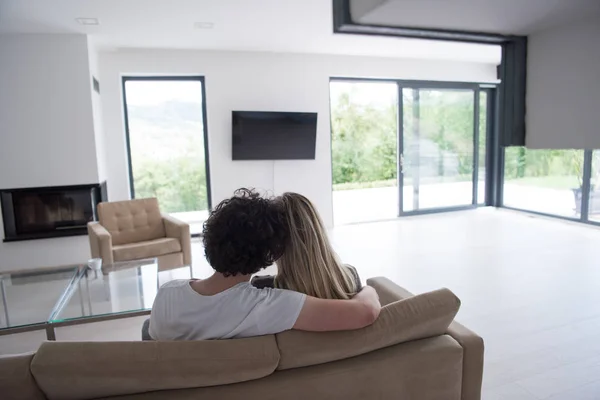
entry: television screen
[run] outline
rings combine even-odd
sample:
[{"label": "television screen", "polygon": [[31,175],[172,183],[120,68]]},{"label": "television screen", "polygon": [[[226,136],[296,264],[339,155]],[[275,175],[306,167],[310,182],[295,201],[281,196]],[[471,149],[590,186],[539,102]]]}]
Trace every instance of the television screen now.
[{"label": "television screen", "polygon": [[317,113],[277,112],[260,112],[232,111],[232,160],[272,160],[315,159],[315,152],[317,117]]}]

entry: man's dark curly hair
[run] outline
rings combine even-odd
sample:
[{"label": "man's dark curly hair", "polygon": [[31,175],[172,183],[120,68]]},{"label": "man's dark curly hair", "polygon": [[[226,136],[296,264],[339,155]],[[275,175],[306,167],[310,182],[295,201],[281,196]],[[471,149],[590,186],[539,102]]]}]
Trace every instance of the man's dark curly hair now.
[{"label": "man's dark curly hair", "polygon": [[205,250],[205,255],[212,268],[226,276],[234,276],[238,274],[252,274],[272,264],[282,256],[287,240],[287,231],[280,204],[274,200],[260,197],[253,189],[237,189],[232,198],[224,200],[216,206],[203,226],[203,242]]}]

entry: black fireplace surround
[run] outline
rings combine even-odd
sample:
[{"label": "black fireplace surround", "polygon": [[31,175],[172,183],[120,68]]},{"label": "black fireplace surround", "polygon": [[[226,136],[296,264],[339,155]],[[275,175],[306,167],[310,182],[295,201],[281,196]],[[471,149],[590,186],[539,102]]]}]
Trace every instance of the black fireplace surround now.
[{"label": "black fireplace surround", "polygon": [[0,203],[2,211],[4,230],[4,242],[81,235],[87,235],[87,222],[97,220],[97,206],[99,202],[106,201],[106,182],[99,184],[68,186],[12,189],[0,189]]}]

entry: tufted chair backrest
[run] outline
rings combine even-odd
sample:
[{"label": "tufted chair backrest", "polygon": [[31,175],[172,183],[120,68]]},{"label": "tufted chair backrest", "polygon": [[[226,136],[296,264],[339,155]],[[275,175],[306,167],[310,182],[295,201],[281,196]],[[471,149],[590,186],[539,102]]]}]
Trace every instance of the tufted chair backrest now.
[{"label": "tufted chair backrest", "polygon": [[112,237],[112,245],[119,245],[145,241],[166,237],[165,229],[158,203],[157,198],[149,198],[145,199],[140,199],[124,201],[100,203],[98,206],[99,223],[108,230]]}]

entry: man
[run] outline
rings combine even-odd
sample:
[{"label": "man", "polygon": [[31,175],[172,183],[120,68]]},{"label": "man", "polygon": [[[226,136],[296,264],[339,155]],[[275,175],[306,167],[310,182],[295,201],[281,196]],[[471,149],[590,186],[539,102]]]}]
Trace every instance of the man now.
[{"label": "man", "polygon": [[279,205],[246,188],[236,191],[235,196],[220,203],[214,210],[204,225],[203,238],[206,258],[215,271],[211,277],[203,280],[177,280],[169,282],[161,287],[154,302],[150,322],[150,336],[156,340],[192,340],[237,338],[273,334],[292,329],[311,331],[329,331],[358,329],[372,324],[380,313],[380,304],[374,288],[366,287],[351,300],[326,300],[287,290],[254,288],[249,282],[253,274],[275,262],[283,253],[288,235]]}]

